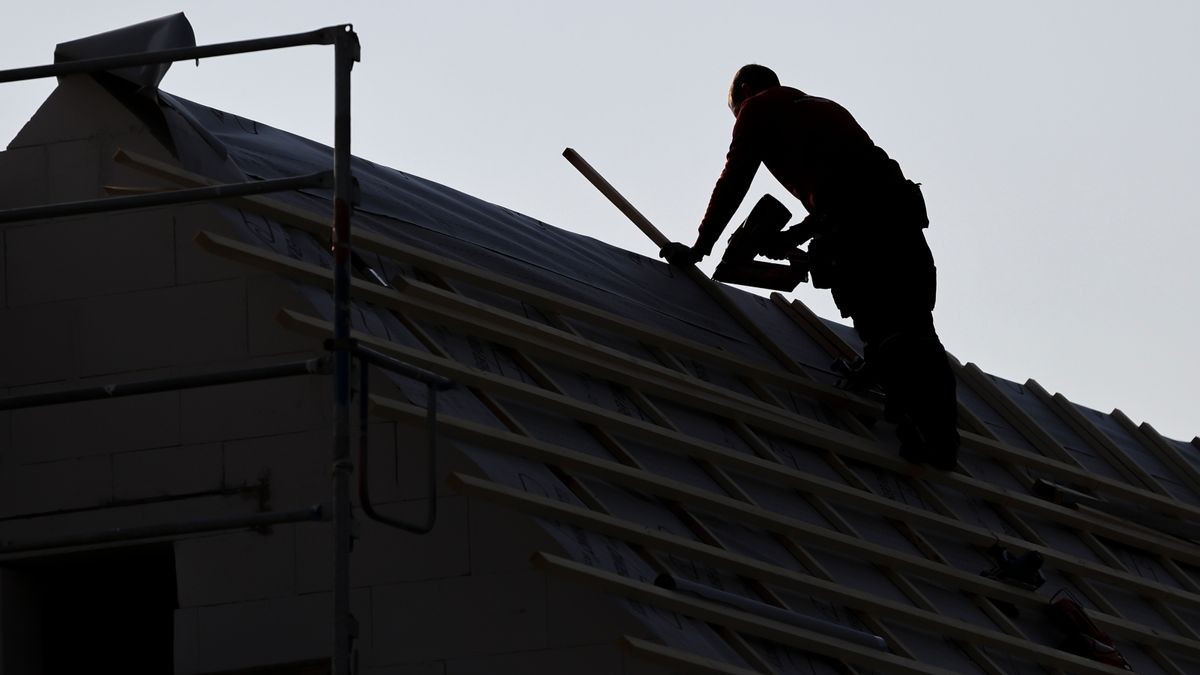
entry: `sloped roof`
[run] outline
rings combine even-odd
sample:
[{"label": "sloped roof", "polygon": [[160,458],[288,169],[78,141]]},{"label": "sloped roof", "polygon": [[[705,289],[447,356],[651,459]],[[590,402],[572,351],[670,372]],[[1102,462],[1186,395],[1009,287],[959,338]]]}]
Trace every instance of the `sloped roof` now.
[{"label": "sloped roof", "polygon": [[[1140,673],[1200,672],[1200,546],[1142,523],[1194,523],[1200,518],[1200,447],[1160,437],[1151,427],[1079,406],[1030,382],[1019,384],[988,375],[970,364],[957,369],[965,446],[955,473],[916,469],[898,458],[896,440],[877,403],[836,389],[828,363],[859,348],[852,331],[779,296],[767,299],[731,287],[699,285],[661,262],[547,224],[408,174],[356,159],[353,170],[363,193],[353,219],[356,251],[391,287],[358,277],[353,327],[367,343],[465,384],[440,399],[441,430],[480,467],[477,475],[453,477],[459,491],[536,516],[566,554],[539,553],[534,561],[546,570],[617,595],[660,642],[627,641],[636,653],[709,672],[1106,672],[1117,671],[1057,649],[1060,637],[1038,609],[1060,588],[1072,592]],[[206,249],[287,276],[312,303],[313,314],[287,312],[282,320],[296,330],[327,335],[332,314],[330,260],[324,240],[328,194],[314,193],[246,199],[222,210],[242,232],[241,241],[202,234]],[[297,175],[330,167],[330,148],[255,122],[163,94],[163,111],[183,168],[219,181]],[[888,641],[886,653],[743,609],[654,586],[662,572]],[[986,549],[999,542],[1015,553],[1036,550],[1045,558],[1046,585],[1036,593],[979,576],[992,564]],[[398,380],[407,400],[374,399],[377,413],[415,422],[424,415],[425,389]],[[1093,507],[1069,508],[1038,498],[1030,490],[1042,478],[1095,496]],[[134,158],[145,169],[188,179],[181,173]],[[713,291],[732,300],[733,312],[714,300]]]}]

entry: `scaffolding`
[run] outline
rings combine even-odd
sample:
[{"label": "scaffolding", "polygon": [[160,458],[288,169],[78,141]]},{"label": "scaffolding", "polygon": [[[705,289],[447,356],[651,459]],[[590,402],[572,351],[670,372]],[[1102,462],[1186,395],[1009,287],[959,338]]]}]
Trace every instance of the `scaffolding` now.
[{"label": "scaffolding", "polygon": [[[431,486],[435,476],[437,392],[454,386],[453,381],[378,352],[351,338],[350,308],[351,266],[356,258],[350,244],[355,185],[351,170],[351,70],[360,57],[360,44],[351,24],[342,24],[302,33],[214,44],[117,55],[0,71],[0,83],[109,71],[115,69],[314,45],[333,46],[335,65],[333,170],[277,179],[223,184],[4,210],[0,212],[0,223],[205,202],[309,188],[334,188],[330,237],[334,266],[334,309],[333,336],[324,343],[328,354],[278,365],[230,369],[126,383],[90,386],[0,398],[0,411],[276,378],[331,373],[334,380],[332,486],[330,502],[301,509],[111,529],[0,545],[0,559],[17,554],[237,529],[258,528],[287,523],[332,521],[334,559],[333,572],[333,646],[331,665],[333,675],[350,675],[356,622],[350,612],[351,476],[356,469],[351,458],[351,399],[353,359],[359,359],[361,400],[366,401],[369,365],[424,383],[428,392],[427,416]],[[366,489],[367,412],[364,405],[361,422],[360,501],[367,517],[416,534],[431,531],[436,517],[436,494],[430,493],[431,507],[421,523],[406,523],[375,512]]]}]

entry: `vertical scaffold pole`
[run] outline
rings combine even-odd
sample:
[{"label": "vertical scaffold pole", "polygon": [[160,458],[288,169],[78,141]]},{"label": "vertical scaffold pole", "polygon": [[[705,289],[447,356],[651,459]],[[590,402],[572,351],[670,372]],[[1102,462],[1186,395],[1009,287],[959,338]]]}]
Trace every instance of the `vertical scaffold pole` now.
[{"label": "vertical scaffold pole", "polygon": [[334,155],[335,190],[332,234],[334,265],[334,434],[332,472],[334,557],[332,675],[350,675],[353,621],[350,611],[349,559],[352,533],[351,520],[350,480],[353,469],[350,456],[350,405],[351,383],[350,316],[350,233],[354,186],[351,170],[351,71],[359,56],[358,38],[349,25],[338,31],[335,42],[335,110]]}]

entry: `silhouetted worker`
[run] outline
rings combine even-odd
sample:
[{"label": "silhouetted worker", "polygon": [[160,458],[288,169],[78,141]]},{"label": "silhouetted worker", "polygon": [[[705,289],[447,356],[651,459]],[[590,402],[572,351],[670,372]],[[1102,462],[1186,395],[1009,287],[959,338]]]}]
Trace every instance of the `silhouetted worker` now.
[{"label": "silhouetted worker", "polygon": [[935,265],[921,229],[929,224],[918,185],[906,180],[898,164],[876,145],[845,108],[834,102],[781,85],[775,73],[762,65],[746,65],[737,72],[730,87],[728,103],[736,119],[725,167],[714,189],[694,246],[672,242],[659,254],[675,265],[694,264],[709,253],[744,197],[761,162],[811,215],[776,238],[766,255],[782,259],[816,233],[807,249],[814,286],[830,288],[841,315],[850,317],[864,344],[865,365],[886,394],[888,419],[896,424],[903,458],[947,470],[955,467],[959,444],[954,377],[932,321],[936,289]]}]

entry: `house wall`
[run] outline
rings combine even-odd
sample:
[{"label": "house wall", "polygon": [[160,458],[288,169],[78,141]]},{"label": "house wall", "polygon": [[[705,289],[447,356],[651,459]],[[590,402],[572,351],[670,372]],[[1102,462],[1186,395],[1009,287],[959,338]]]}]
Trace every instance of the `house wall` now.
[{"label": "house wall", "polygon": [[[212,368],[267,363],[318,353],[319,343],[284,332],[272,318],[279,307],[305,308],[285,282],[206,255],[190,242],[200,228],[231,234],[217,209],[197,206],[0,225],[0,388],[8,394],[155,377]],[[262,506],[284,511],[329,499],[330,378],[314,376],[0,412],[0,540],[20,541],[36,537],[256,511],[259,502],[221,491],[269,483]],[[361,519],[352,560],[353,611],[359,623],[360,672],[369,675],[465,675],[477,673],[655,673],[658,669],[626,659],[614,642],[623,633],[642,634],[615,602],[535,572],[527,561],[532,550],[559,550],[535,523],[443,490],[438,495],[440,519],[434,533],[420,538]],[[174,614],[174,657],[176,673],[215,673],[328,658],[331,639],[331,532],[328,524],[296,524],[251,531],[187,537],[173,541],[178,607]],[[111,161],[117,147],[169,160],[171,155],[140,120],[90,78],[67,78],[0,157],[0,208],[104,197],[103,185],[152,185],[155,181]],[[387,513],[416,516],[424,506],[421,431],[380,422],[372,426],[373,496]],[[27,638],[32,601],[16,568],[37,564],[38,555],[0,561],[0,673],[29,673],[28,654],[13,647]],[[450,465],[464,466],[451,446],[445,447]],[[400,482],[394,480],[395,453],[401,455]]]}]

